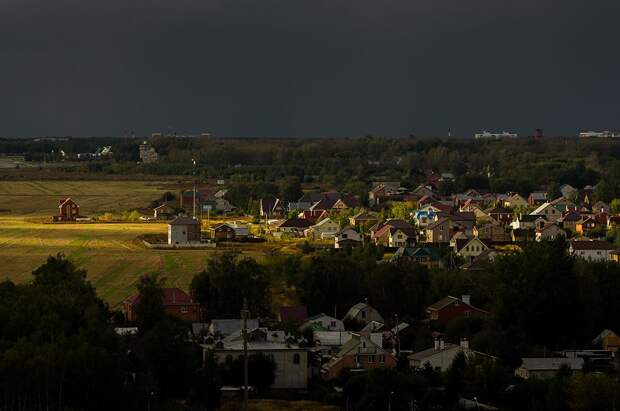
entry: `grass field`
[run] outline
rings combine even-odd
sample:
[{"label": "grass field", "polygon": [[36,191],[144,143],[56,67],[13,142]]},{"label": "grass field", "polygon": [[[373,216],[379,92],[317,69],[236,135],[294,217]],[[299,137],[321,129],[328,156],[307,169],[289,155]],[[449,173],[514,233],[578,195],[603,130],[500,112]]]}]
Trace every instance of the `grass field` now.
[{"label": "grass field", "polygon": [[165,191],[175,192],[179,189],[173,183],[167,182],[129,181],[0,181],[0,209],[4,214],[21,215],[51,216],[57,211],[58,202],[61,198],[70,197],[79,203],[81,214],[88,216],[105,212],[120,212],[132,208],[146,207],[154,200],[160,197]]},{"label": "grass field", "polygon": [[[167,278],[167,284],[187,290],[192,278],[205,267],[207,260],[220,250],[154,250],[145,248],[136,238],[144,234],[164,234],[168,231],[166,223],[112,223],[56,224],[42,223],[41,217],[52,216],[59,198],[69,196],[79,202],[83,215],[95,215],[108,211],[119,212],[130,208],[146,206],[165,191],[175,191],[175,187],[169,183],[98,181],[63,182],[59,181],[0,181],[0,209],[7,210],[0,213],[0,280],[9,279],[16,282],[26,282],[32,280],[31,272],[43,263],[50,254],[63,253],[77,265],[88,271],[88,278],[96,288],[99,295],[113,307],[134,292],[137,279],[145,273],[160,272]],[[242,251],[246,255],[260,259],[266,253],[267,248],[253,247]]]}]

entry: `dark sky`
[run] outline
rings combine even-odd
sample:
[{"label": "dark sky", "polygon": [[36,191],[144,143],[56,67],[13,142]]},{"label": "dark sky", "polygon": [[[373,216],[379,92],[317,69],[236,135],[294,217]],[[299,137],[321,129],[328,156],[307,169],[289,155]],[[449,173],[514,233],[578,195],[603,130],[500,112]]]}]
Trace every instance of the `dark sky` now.
[{"label": "dark sky", "polygon": [[353,136],[366,134],[391,135],[445,135],[449,127],[458,135],[469,135],[477,130],[513,130],[525,135],[540,126],[549,134],[574,134],[580,129],[620,129],[620,0],[165,0],[141,1],[121,0],[0,0],[0,136],[70,135],[122,135],[134,130],[139,136],[170,127],[180,132],[209,130],[221,136]]}]

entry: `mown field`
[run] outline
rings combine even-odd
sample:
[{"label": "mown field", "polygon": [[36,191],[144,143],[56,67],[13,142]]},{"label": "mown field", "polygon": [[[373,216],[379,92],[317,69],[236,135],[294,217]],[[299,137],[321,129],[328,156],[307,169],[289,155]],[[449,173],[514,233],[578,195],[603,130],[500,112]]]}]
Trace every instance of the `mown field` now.
[{"label": "mown field", "polygon": [[[45,261],[50,254],[63,253],[78,265],[88,271],[88,278],[96,288],[99,295],[111,305],[115,306],[134,292],[137,279],[145,273],[160,272],[167,278],[167,284],[187,290],[193,276],[204,268],[208,259],[222,250],[154,250],[145,248],[136,237],[146,234],[164,234],[168,231],[166,223],[107,223],[55,224],[43,223],[42,217],[50,216],[56,211],[55,206],[60,198],[70,196],[80,204],[82,214],[91,216],[107,212],[120,212],[130,208],[146,206],[165,191],[174,191],[175,187],[168,183],[97,181],[62,182],[58,181],[42,182],[33,181],[15,182],[0,181],[0,239],[0,280],[9,279],[16,282],[26,282],[32,280],[31,272]],[[267,250],[256,247],[238,251],[259,259]]]}]

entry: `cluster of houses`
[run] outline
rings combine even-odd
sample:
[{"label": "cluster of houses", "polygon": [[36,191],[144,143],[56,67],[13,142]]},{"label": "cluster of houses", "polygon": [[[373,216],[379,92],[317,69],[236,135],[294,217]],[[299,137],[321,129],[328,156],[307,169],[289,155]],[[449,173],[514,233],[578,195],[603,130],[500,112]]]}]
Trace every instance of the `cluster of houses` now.
[{"label": "cluster of houses", "polygon": [[[494,356],[472,349],[465,337],[449,343],[441,332],[432,332],[432,343],[425,350],[413,351],[401,346],[401,340],[416,334],[419,328],[441,329],[454,319],[475,317],[488,318],[491,313],[472,304],[470,295],[458,297],[448,296],[427,307],[428,318],[413,325],[385,318],[366,301],[353,305],[342,318],[322,313],[309,316],[305,306],[281,307],[273,318],[249,318],[245,320],[249,355],[260,354],[270,357],[276,364],[274,389],[306,389],[311,378],[331,380],[346,372],[361,372],[377,368],[395,368],[399,356],[406,356],[411,367],[416,368],[430,367],[437,371],[447,371],[457,355],[463,353],[470,359],[496,361]],[[187,337],[201,346],[205,355],[210,351],[220,364],[230,363],[243,355],[243,335],[244,319],[213,319],[208,322],[201,322],[202,316],[200,305],[188,294],[177,288],[165,288],[163,293],[165,312],[179,317],[192,325]],[[620,349],[620,337],[612,331],[605,330],[593,340],[592,347],[581,350],[566,350],[541,358],[523,358],[522,363],[515,371],[515,375],[525,378],[551,378],[564,366],[574,372],[582,370],[585,364],[605,372],[616,365],[617,354]],[[140,296],[136,294],[123,301],[123,311],[128,321],[135,321],[135,309]],[[128,334],[127,330],[138,331],[134,328],[118,328],[118,334]],[[297,328],[298,332],[290,332],[291,327]]]},{"label": "cluster of houses", "polygon": [[[559,238],[569,239],[568,249],[572,255],[595,261],[620,261],[620,250],[605,239],[608,231],[614,229],[620,222],[620,215],[612,215],[609,204],[601,201],[593,202],[593,186],[579,190],[567,185],[561,186],[562,195],[557,198],[549,198],[545,192],[532,192],[526,197],[516,193],[492,193],[474,189],[446,196],[440,195],[437,189],[440,182],[454,178],[450,173],[431,175],[426,183],[408,191],[396,182],[378,182],[368,194],[368,206],[364,207],[357,197],[337,192],[307,194],[298,201],[285,204],[276,198],[261,199],[260,213],[268,222],[269,231],[275,236],[305,237],[310,240],[333,240],[333,247],[338,249],[355,247],[370,242],[395,252],[395,258],[409,258],[429,267],[441,266],[441,251],[447,248],[464,259],[468,268],[476,266],[478,262],[494,258],[497,254],[513,250],[515,245],[528,241],[553,240]],[[381,219],[382,211],[399,201],[412,205],[411,213],[405,218]],[[342,225],[344,209],[350,212],[347,224]],[[285,218],[294,211],[298,214],[291,218]]]}]

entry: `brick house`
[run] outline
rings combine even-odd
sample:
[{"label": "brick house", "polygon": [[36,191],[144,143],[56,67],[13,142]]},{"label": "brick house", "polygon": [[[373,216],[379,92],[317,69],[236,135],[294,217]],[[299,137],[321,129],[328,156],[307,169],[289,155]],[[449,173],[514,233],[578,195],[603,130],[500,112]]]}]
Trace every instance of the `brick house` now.
[{"label": "brick house", "polygon": [[74,221],[80,217],[80,208],[78,204],[70,198],[67,198],[59,201],[59,213],[53,217],[53,221]]},{"label": "brick house", "polygon": [[[200,305],[196,302],[186,293],[178,288],[162,288],[164,310],[168,314],[176,316],[186,321],[196,322],[200,322]],[[135,310],[140,300],[140,294],[136,293],[124,301],[122,307],[123,313],[128,321],[136,321]]]},{"label": "brick house", "polygon": [[396,357],[380,345],[375,343],[367,336],[359,334],[353,333],[351,339],[346,343],[342,347],[337,354],[333,356],[329,362],[323,366],[323,377],[328,380],[338,377],[343,370],[368,370],[378,368],[392,368],[396,366],[397,362]]},{"label": "brick house", "polygon": [[489,312],[473,306],[471,304],[469,295],[463,295],[461,299],[452,296],[448,296],[428,307],[427,310],[431,321],[444,326],[454,319],[465,317],[487,317]]}]

